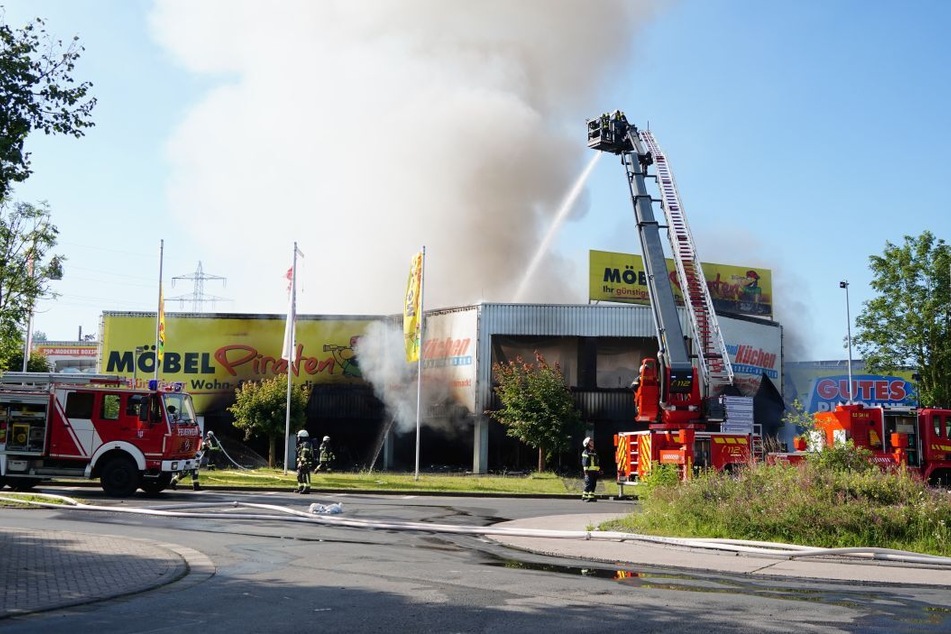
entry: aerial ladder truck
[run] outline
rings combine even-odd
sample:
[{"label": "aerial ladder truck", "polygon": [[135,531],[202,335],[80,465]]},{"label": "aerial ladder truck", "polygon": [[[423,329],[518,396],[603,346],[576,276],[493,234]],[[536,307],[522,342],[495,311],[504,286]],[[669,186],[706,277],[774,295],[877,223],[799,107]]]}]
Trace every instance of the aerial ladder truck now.
[{"label": "aerial ladder truck", "polygon": [[[636,422],[648,424],[647,430],[618,433],[615,437],[618,487],[623,495],[623,486],[646,476],[656,463],[676,465],[682,478],[689,478],[695,468],[731,469],[747,463],[762,451],[761,437],[754,431],[752,397],[733,396],[733,370],[670,167],[650,131],[637,129],[620,110],[587,121],[588,147],[620,156],[626,173],[644,264],[658,347],[657,358],[643,359],[635,385]],[[646,184],[652,178],[656,182],[676,271],[668,275],[660,225],[653,212],[654,199]],[[683,297],[690,335],[686,335],[679,316],[673,283],[675,279]],[[647,174],[653,165],[654,175]]]}]

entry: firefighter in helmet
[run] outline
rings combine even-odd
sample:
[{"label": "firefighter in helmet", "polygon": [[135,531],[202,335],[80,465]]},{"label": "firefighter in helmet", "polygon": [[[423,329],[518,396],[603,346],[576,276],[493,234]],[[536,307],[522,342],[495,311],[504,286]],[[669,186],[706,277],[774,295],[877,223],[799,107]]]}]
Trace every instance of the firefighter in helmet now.
[{"label": "firefighter in helmet", "polygon": [[595,490],[598,478],[601,472],[598,456],[595,450],[593,438],[589,436],[584,439],[581,461],[583,471],[584,485],[582,500],[586,502],[596,502]]},{"label": "firefighter in helmet", "polygon": [[[222,450],[220,443],[212,431],[209,430],[202,442],[200,449],[196,455],[198,462],[197,466],[189,471],[193,490],[197,491],[201,489],[199,481],[199,470],[202,468],[209,468],[210,452]],[[178,482],[184,479],[186,472],[180,471],[174,475],[169,485],[171,489],[175,489]]]},{"label": "firefighter in helmet", "polygon": [[331,469],[331,465],[335,457],[330,446],[330,436],[324,436],[318,450],[318,455],[319,461],[315,471],[322,471],[329,472]]},{"label": "firefighter in helmet", "polygon": [[305,430],[301,430],[297,432],[297,449],[296,453],[297,459],[296,463],[298,484],[297,493],[302,494],[309,494],[311,485],[311,471],[313,467],[314,454],[312,444],[309,438],[309,433]]}]

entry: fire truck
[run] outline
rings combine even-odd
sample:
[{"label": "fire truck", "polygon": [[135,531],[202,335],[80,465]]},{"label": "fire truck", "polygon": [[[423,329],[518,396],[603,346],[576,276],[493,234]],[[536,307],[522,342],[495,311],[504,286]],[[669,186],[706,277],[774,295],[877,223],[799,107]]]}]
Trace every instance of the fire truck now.
[{"label": "fire truck", "polygon": [[[823,445],[830,446],[851,440],[855,447],[868,450],[874,463],[886,470],[903,467],[935,485],[951,486],[951,409],[892,406],[887,407],[867,406],[861,403],[838,404],[832,411],[815,413],[816,428]],[[795,462],[806,454],[803,450],[782,457],[789,462]]]},{"label": "fire truck", "polygon": [[[669,163],[649,130],[641,130],[628,122],[624,113],[617,111],[587,121],[587,141],[590,148],[620,156],[626,175],[639,236],[658,343],[657,358],[643,359],[635,385],[636,421],[646,425],[646,430],[618,433],[615,438],[618,490],[648,474],[655,463],[676,465],[682,478],[689,478],[696,468],[727,470],[744,465],[762,454],[762,439],[753,420],[753,398],[740,395],[733,385],[733,370]],[[656,180],[660,206],[665,216],[668,239],[691,336],[686,336],[678,312],[676,298],[668,272],[659,223],[653,212],[654,198],[646,185],[649,178]]]},{"label": "fire truck", "polygon": [[150,381],[147,389],[130,387],[128,379],[116,376],[57,373],[8,372],[0,376],[0,486],[7,485],[16,490],[27,490],[52,477],[98,478],[106,495],[127,498],[138,489],[156,494],[169,486],[173,473],[197,467],[196,454],[201,444],[201,431],[190,396],[182,390],[182,385]]}]

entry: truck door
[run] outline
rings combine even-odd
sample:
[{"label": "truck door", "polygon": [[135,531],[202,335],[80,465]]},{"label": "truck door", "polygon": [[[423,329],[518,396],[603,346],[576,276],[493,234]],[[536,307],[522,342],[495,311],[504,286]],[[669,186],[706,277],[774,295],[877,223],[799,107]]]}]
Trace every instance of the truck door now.
[{"label": "truck door", "polygon": [[707,438],[700,437],[695,439],[694,444],[694,468],[698,470],[708,468],[712,465],[711,450],[711,440],[708,436]]},{"label": "truck door", "polygon": [[92,419],[94,403],[94,393],[69,390],[57,390],[54,398],[55,411],[51,412],[50,443],[50,456],[66,458],[89,458],[98,442],[96,438],[97,432],[94,427]]},{"label": "truck door", "polygon": [[[165,438],[168,433],[168,426],[164,419],[159,413],[150,411],[154,408],[154,402],[160,400],[153,396],[149,397],[150,403],[146,405],[143,401],[144,396],[133,394],[114,394],[107,396],[119,399],[118,422],[121,429],[127,429],[130,437],[134,437],[134,442],[146,456],[161,456],[165,447]],[[147,408],[148,414],[143,421],[141,415],[143,407]]]}]

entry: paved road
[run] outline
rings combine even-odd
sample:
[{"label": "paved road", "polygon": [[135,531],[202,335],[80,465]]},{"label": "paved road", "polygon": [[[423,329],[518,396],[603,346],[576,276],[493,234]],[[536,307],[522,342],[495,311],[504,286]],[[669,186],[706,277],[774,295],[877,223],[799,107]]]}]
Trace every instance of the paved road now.
[{"label": "paved road", "polygon": [[[293,523],[271,519],[239,521],[221,517],[183,519],[122,514],[119,509],[144,504],[156,506],[200,500],[264,502],[305,508],[310,502],[342,502],[344,511],[339,517],[384,522],[402,521],[483,526],[509,521],[576,516],[586,523],[595,506],[600,514],[630,511],[630,502],[608,502],[585,506],[575,500],[514,500],[510,499],[319,495],[306,499],[288,494],[245,494],[204,491],[171,493],[158,499],[137,498],[117,504],[114,512],[90,514],[56,510],[0,510],[1,562],[17,547],[35,550],[42,539],[48,567],[3,569],[4,597],[13,596],[22,611],[27,579],[33,574],[32,588],[54,588],[53,577],[76,577],[91,595],[72,607],[35,614],[20,614],[4,609],[0,629],[12,632],[153,632],[196,628],[203,632],[283,631],[394,632],[599,631],[636,626],[638,632],[700,631],[705,632],[873,632],[951,631],[951,593],[945,588],[864,584],[847,581],[816,581],[673,569],[649,563],[609,562],[600,557],[569,557],[530,554],[481,537],[387,530],[372,530]],[[134,589],[119,598],[96,602],[95,589],[117,592],[132,583],[148,584],[153,590]],[[107,503],[86,489],[81,497]],[[117,568],[119,578],[101,574]]]}]

